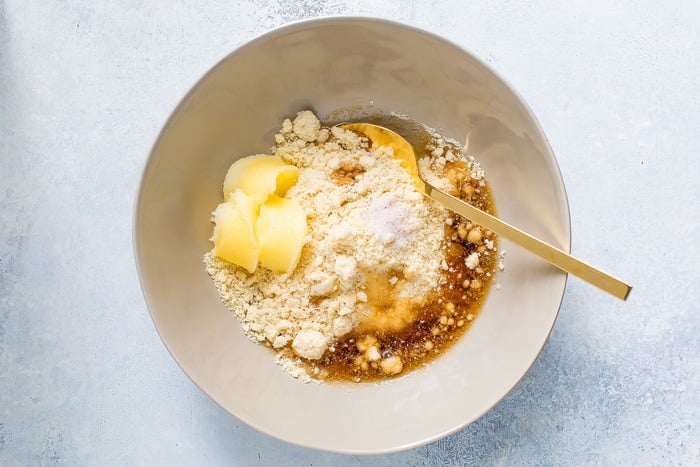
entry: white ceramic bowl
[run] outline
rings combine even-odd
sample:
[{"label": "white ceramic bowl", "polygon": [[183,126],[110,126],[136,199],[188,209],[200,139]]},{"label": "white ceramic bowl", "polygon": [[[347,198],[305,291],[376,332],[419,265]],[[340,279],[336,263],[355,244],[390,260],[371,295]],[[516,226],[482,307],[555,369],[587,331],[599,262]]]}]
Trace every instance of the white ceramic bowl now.
[{"label": "white ceramic bowl", "polygon": [[224,409],[254,428],[275,437],[302,446],[347,453],[379,453],[400,450],[436,440],[476,420],[507,394],[528,370],[543,346],[557,316],[567,276],[503,240],[500,246],[507,250],[506,271],[496,278],[503,288],[493,289],[478,319],[461,341],[428,366],[397,379],[375,384],[304,384],[292,378],[274,364],[270,350],[247,340],[236,317],[223,306],[201,260],[210,247],[210,212],[220,202],[222,178],[230,164],[240,156],[268,151],[281,121],[308,107],[322,116],[343,107],[355,118],[378,110],[405,114],[463,142],[468,134],[470,152],[476,153],[491,183],[500,217],[568,251],[570,244],[569,210],[559,168],[543,133],[528,107],[501,78],[464,50],[432,34],[392,22],[363,18],[331,18],[302,22],[278,29],[243,45],[209,71],[185,97],[164,126],[145,168],[135,212],[134,243],[140,278],[148,307],[162,340],[187,375]]}]

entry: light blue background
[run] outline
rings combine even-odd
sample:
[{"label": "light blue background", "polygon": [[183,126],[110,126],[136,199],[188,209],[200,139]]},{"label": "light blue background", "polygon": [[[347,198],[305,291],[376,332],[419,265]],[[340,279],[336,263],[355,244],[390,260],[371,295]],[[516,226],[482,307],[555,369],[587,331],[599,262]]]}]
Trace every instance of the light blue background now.
[{"label": "light blue background", "polygon": [[[700,9],[696,1],[520,1],[459,2],[339,0],[207,1],[188,6],[165,1],[67,2],[0,0],[0,465],[484,465],[700,465],[700,273],[698,252],[700,208]],[[574,253],[631,282],[636,288],[624,304],[575,279],[569,280],[560,316],[545,349],[525,378],[499,405],[474,424],[432,445],[393,455],[367,458],[328,454],[291,446],[257,433],[224,412],[189,381],[161,344],[142,299],[131,251],[131,214],[141,169],[159,129],[181,97],[208,68],[240,44],[276,26],[305,17],[339,14],[375,15],[426,28],[465,46],[506,78],[533,107],[558,156],[571,204]]]}]

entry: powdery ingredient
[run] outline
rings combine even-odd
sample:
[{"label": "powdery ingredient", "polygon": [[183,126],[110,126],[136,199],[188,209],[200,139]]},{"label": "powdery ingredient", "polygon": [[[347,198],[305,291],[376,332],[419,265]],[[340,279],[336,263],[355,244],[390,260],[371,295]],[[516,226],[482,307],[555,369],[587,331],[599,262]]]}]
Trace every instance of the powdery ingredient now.
[{"label": "powdery ingredient", "polygon": [[251,274],[217,258],[210,252],[205,255],[206,267],[227,306],[236,313],[248,337],[280,351],[275,360],[294,376],[308,379],[297,356],[313,360],[321,357],[331,342],[353,330],[360,322],[356,304],[368,300],[364,290],[368,272],[402,276],[400,296],[420,304],[440,281],[446,211],[417,192],[409,175],[393,157],[391,149],[386,147],[370,148],[366,139],[340,128],[321,128],[320,122],[311,111],[299,112],[294,121],[284,120],[272,152],[301,169],[298,181],[287,193],[287,198],[297,201],[306,211],[309,229],[298,265],[291,274],[276,275],[262,268]]}]

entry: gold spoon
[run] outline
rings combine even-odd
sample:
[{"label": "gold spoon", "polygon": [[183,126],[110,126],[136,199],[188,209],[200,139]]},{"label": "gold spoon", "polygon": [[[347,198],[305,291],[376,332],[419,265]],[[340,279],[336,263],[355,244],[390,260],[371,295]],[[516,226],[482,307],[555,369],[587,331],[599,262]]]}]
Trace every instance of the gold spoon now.
[{"label": "gold spoon", "polygon": [[612,276],[535,237],[459,199],[436,188],[424,180],[420,174],[414,149],[408,141],[393,131],[381,126],[367,123],[346,123],[338,126],[366,135],[376,146],[388,146],[392,148],[396,158],[400,160],[414,180],[418,190],[447,208],[513,242],[562,270],[572,274],[622,300],[626,300],[633,287]]}]

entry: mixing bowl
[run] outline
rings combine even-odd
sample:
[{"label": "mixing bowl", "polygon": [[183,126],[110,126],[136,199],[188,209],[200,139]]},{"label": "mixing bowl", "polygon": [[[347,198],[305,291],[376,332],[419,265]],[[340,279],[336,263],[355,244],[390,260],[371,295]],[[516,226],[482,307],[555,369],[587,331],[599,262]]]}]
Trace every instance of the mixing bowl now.
[{"label": "mixing bowl", "polygon": [[135,255],[145,299],[160,336],[174,358],[193,382],[228,412],[261,432],[301,446],[346,453],[379,453],[400,450],[436,440],[476,420],[504,397],[521,379],[541,351],[556,318],[565,287],[566,275],[505,241],[500,246],[507,251],[505,267],[474,325],[458,343],[434,362],[405,376],[379,383],[340,383],[302,384],[275,365],[271,351],[246,339],[237,318],[224,307],[202,263],[202,255],[212,247],[210,213],[221,200],[221,183],[228,166],[241,156],[269,151],[282,120],[303,109],[313,109],[319,116],[334,120],[357,119],[378,113],[396,112],[438,129],[443,134],[464,142],[481,163],[492,186],[498,213],[503,219],[563,249],[570,250],[569,207],[556,161],[539,125],[525,103],[501,78],[463,49],[435,35],[400,24],[369,18],[328,18],[293,24],[270,32],[240,47],[212,68],[184,98],[167,121],[146,164],[135,209],[134,230]]}]

